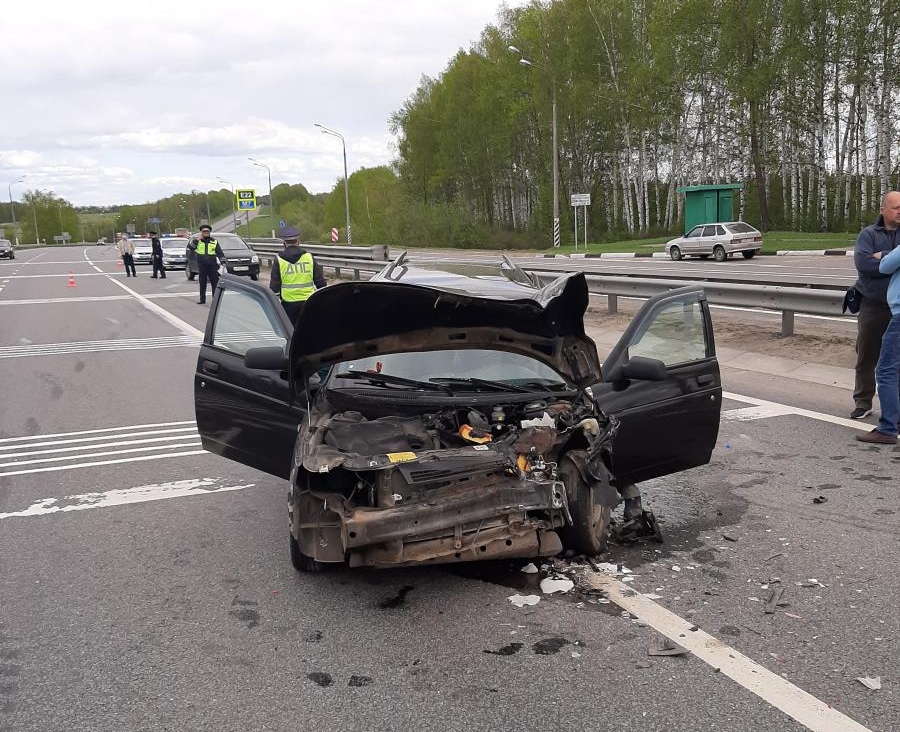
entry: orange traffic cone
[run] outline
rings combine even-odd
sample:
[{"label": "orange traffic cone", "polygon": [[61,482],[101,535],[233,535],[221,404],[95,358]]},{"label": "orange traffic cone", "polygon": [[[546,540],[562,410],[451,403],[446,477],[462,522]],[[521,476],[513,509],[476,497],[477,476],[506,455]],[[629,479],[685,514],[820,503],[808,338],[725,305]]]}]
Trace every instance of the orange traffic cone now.
[{"label": "orange traffic cone", "polygon": [[71,270],[69,273],[68,287],[75,287],[76,285],[75,279],[73,274]]},{"label": "orange traffic cone", "polygon": [[116,263],[116,268],[120,268],[119,269],[123,268],[123,263],[121,259],[118,259]]}]

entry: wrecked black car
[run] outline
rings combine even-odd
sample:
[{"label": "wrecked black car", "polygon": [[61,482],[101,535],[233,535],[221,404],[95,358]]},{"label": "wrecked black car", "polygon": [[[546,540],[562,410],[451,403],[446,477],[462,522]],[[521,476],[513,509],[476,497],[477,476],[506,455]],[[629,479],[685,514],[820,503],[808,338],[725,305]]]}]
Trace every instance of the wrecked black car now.
[{"label": "wrecked black car", "polygon": [[278,301],[267,288],[224,275],[215,293],[194,380],[196,417],[204,448],[289,481],[290,556],[297,570],[316,571],[335,563],[373,567],[553,555],[566,548],[591,555],[604,550],[612,511],[624,486],[708,463],[718,432],[722,392],[708,306],[701,287],[685,287],[647,300],[601,366],[594,342],[584,332],[583,318],[590,298],[583,273],[566,274],[545,285],[506,260],[500,266],[408,261],[404,255],[368,281],[343,282],[314,292],[294,330]]}]

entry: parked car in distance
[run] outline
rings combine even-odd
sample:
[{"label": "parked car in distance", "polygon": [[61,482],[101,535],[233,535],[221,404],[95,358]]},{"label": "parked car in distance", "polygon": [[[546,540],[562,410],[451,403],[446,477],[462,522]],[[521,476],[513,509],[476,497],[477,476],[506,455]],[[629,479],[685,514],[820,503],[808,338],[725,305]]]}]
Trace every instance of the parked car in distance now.
[{"label": "parked car in distance", "polygon": [[555,555],[565,548],[593,556],[604,549],[618,487],[708,464],[718,435],[722,390],[708,304],[699,285],[676,289],[647,300],[602,363],[582,321],[590,298],[584,272],[567,273],[543,287],[507,260],[501,266],[408,261],[404,254],[369,281],[338,283],[313,292],[294,330],[277,296],[266,287],[225,275],[218,280],[196,366],[194,392],[197,427],[206,450],[289,481],[290,558],[299,571],[317,571],[335,564],[375,567]]},{"label": "parked car in distance", "polygon": [[745,222],[723,222],[725,223],[702,224],[694,227],[683,236],[667,242],[665,251],[673,260],[677,261],[689,256],[698,256],[703,259],[713,256],[716,261],[724,261],[733,254],[740,252],[744,258],[749,259],[756,255],[762,249],[762,233]]},{"label": "parked car in distance", "polygon": [[160,240],[163,251],[163,267],[166,269],[184,269],[187,259],[187,249],[188,239],[184,238],[168,237]]},{"label": "parked car in distance", "polygon": [[[222,233],[213,232],[212,237],[218,242],[226,260],[226,266],[228,273],[242,276],[249,276],[251,280],[258,280],[260,268],[260,261],[258,256],[244,241],[241,237],[235,234],[222,232]],[[196,252],[188,247],[185,268],[185,272],[187,280],[193,280],[199,272],[197,261]],[[192,236],[192,240],[199,239],[199,233]]]},{"label": "parked car in distance", "polygon": [[152,257],[152,241],[148,238],[133,238],[131,240],[134,247],[134,251],[133,260],[135,264],[150,264]]},{"label": "parked car in distance", "polygon": [[11,241],[7,239],[0,239],[0,258],[7,258],[11,260],[15,258],[15,254],[13,246]]}]

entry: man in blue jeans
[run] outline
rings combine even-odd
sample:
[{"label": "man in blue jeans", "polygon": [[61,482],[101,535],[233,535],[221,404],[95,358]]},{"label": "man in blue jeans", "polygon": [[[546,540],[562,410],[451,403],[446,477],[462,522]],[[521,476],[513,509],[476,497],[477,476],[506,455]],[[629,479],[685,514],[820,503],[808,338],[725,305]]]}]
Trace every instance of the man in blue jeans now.
[{"label": "man in blue jeans", "polygon": [[875,252],[873,256],[879,260],[879,272],[891,276],[887,294],[887,300],[892,316],[882,339],[880,354],[876,368],[876,381],[881,410],[878,426],[866,434],[855,436],[858,441],[870,443],[895,445],[898,440],[898,423],[900,423],[900,396],[897,391],[900,384],[900,246],[887,253]]}]

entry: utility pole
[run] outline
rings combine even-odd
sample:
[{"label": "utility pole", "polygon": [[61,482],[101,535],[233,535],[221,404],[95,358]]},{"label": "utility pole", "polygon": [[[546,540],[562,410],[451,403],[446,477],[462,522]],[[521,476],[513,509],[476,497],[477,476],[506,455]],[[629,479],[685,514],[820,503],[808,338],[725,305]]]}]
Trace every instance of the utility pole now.
[{"label": "utility pole", "polygon": [[233,219],[233,227],[235,234],[237,229],[236,204],[234,187],[233,183],[221,177],[217,177],[216,179],[221,182],[225,183],[229,185],[231,190],[231,199]]},{"label": "utility pole", "polygon": [[15,181],[8,184],[8,191],[13,224],[13,237],[17,247],[19,244],[15,214],[15,209],[11,191],[12,186],[22,182],[26,176],[22,175]]},{"label": "utility pole", "polygon": [[343,154],[344,178],[345,206],[347,235],[347,244],[352,246],[352,239],[350,215],[349,196],[349,187],[347,167],[346,146],[344,137],[339,133],[318,123],[314,123],[314,126],[319,127],[322,132],[339,138],[342,142]]}]

